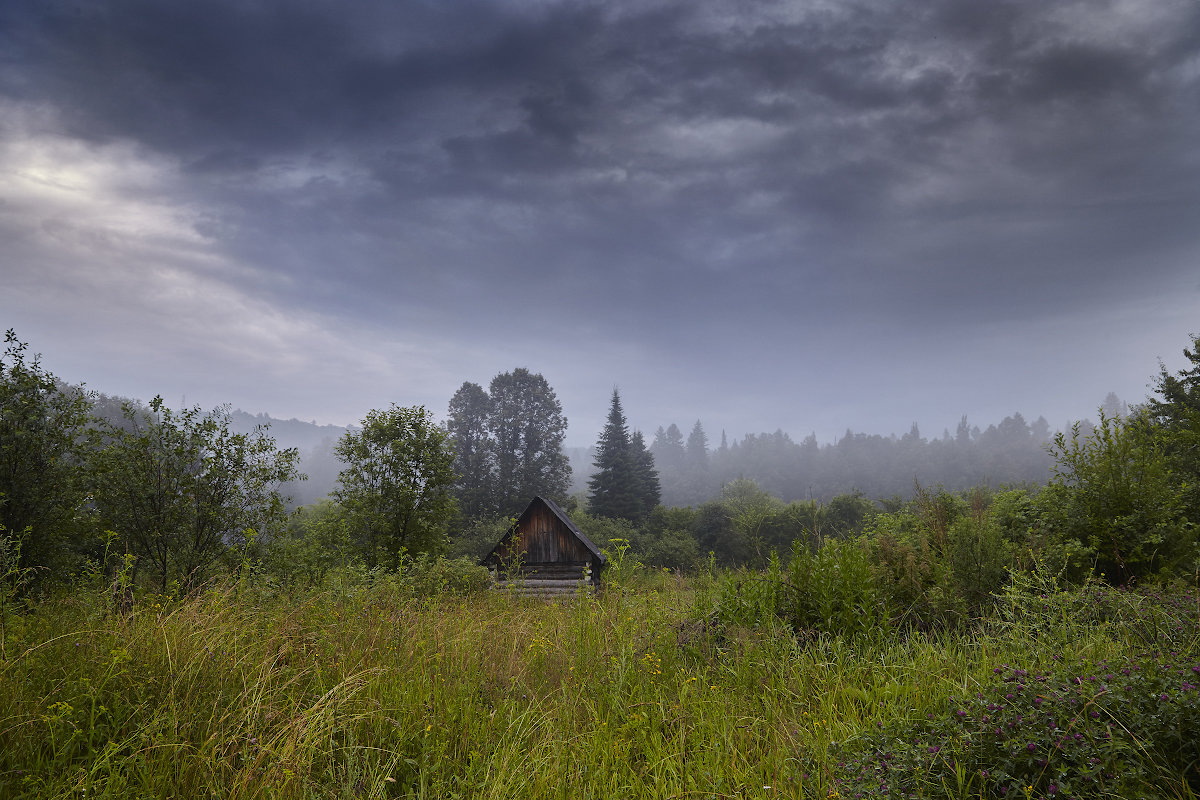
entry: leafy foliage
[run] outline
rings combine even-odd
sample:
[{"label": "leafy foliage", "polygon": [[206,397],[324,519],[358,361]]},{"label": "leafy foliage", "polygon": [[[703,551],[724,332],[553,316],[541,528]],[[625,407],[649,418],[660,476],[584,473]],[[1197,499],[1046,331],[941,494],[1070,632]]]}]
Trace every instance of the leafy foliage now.
[{"label": "leafy foliage", "polygon": [[346,511],[347,521],[368,567],[383,566],[392,571],[400,569],[404,553],[437,553],[445,547],[448,523],[456,510],[450,490],[455,476],[452,467],[454,456],[447,433],[434,423],[431,414],[422,406],[403,408],[393,404],[388,410],[371,410],[362,421],[361,429],[348,431],[337,444],[337,453],[346,465],[339,477],[340,486],[332,494]]},{"label": "leafy foliage", "polygon": [[264,559],[267,570],[286,588],[321,586],[330,571],[337,568],[346,568],[360,556],[353,544],[349,521],[343,508],[329,499],[323,499],[314,504],[302,507],[289,519],[285,530],[270,539],[266,544]]},{"label": "leafy foliage", "polygon": [[1091,566],[1117,583],[1123,583],[1174,566],[1194,549],[1195,525],[1186,516],[1184,489],[1172,475],[1160,441],[1143,416],[1111,419],[1101,410],[1099,424],[1090,437],[1081,434],[1077,425],[1070,435],[1056,434],[1052,449],[1056,459],[1055,477],[1042,495],[1043,522],[1056,540],[1071,549],[1066,559],[1075,578],[1082,578]]},{"label": "leafy foliage", "polygon": [[[949,786],[962,796],[1055,798],[1172,796],[1171,788],[1196,790],[1200,783],[1200,649],[1194,598],[1178,593],[1134,593],[1094,584],[1076,592],[1063,592],[1035,578],[1005,592],[1002,611],[1012,627],[1007,636],[1028,636],[1048,648],[1022,664],[1004,663],[992,667],[971,692],[952,698],[922,719],[891,720],[840,745],[837,790],[844,796],[887,794],[900,797],[922,797]],[[1101,631],[1116,641],[1133,641],[1136,649],[1098,660],[1056,651],[1054,643],[1078,642],[1083,631]]]},{"label": "leafy foliage", "polygon": [[89,463],[89,477],[97,523],[102,529],[116,531],[126,550],[138,556],[138,567],[150,570],[164,593],[172,581],[185,588],[197,585],[231,545],[243,543],[248,530],[270,535],[282,526],[286,512],[277,485],[296,477],[298,454],[294,449],[279,451],[264,428],[252,434],[231,433],[226,408],[203,415],[197,406],[175,414],[157,396],[145,410],[127,403],[124,408],[124,426],[104,424],[98,432]]},{"label": "leafy foliage", "polygon": [[447,430],[452,440],[455,455],[453,467],[455,474],[454,494],[461,511],[468,520],[475,520],[491,512],[494,507],[496,453],[487,427],[492,411],[492,400],[479,384],[465,382],[450,400]]},{"label": "leafy foliage", "polygon": [[5,335],[5,351],[0,360],[0,534],[20,557],[20,567],[65,566],[73,523],[84,499],[79,467],[85,430],[89,419],[89,398],[83,391],[65,386],[41,366],[40,355],[29,356],[27,344],[19,341],[11,328]]},{"label": "leafy foliage", "polygon": [[797,543],[786,566],[774,553],[764,574],[736,573],[723,584],[719,603],[721,619],[745,625],[760,624],[768,618],[777,617],[799,634],[823,633],[849,637],[880,634],[886,624],[885,596],[879,591],[867,550],[852,542],[831,540],[817,548],[809,549]]},{"label": "leafy foliage", "polygon": [[570,464],[562,450],[567,423],[556,395],[544,377],[525,368],[519,368],[496,376],[490,384],[491,412],[488,422],[488,431],[493,440],[496,472],[496,509],[503,515],[517,514],[535,496],[541,495],[556,500],[565,500],[571,477]]}]

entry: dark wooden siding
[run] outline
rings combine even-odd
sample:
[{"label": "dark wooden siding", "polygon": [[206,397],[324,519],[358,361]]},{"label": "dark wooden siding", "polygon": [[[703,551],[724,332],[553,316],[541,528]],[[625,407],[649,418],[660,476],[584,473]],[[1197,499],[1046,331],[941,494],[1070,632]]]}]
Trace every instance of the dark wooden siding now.
[{"label": "dark wooden siding", "polygon": [[534,504],[519,520],[516,533],[497,556],[502,561],[506,561],[519,553],[524,564],[555,563],[565,562],[582,563],[591,561],[595,558],[550,509],[540,504]]}]

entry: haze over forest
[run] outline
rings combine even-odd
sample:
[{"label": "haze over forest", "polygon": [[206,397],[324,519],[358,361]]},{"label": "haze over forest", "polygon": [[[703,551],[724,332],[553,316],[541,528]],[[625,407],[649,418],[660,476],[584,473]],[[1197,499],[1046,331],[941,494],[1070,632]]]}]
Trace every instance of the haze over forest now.
[{"label": "haze over forest", "polygon": [[[953,431],[946,429],[939,435],[924,437],[916,424],[902,436],[847,431],[838,441],[821,445],[813,434],[798,441],[782,430],[729,438],[723,433],[712,441],[698,419],[686,433],[672,422],[646,437],[662,487],[662,503],[669,506],[696,506],[719,497],[723,487],[738,479],[748,479],[785,501],[812,499],[825,502],[838,495],[858,493],[875,502],[909,497],[918,484],[961,490],[977,486],[1041,485],[1049,478],[1052,458],[1047,446],[1054,432],[1043,416],[1029,422],[1018,412],[982,427],[963,416]],[[275,420],[264,414],[252,415],[239,410],[230,414],[231,430],[248,434],[265,424],[280,447],[297,447],[301,452],[301,467],[308,479],[285,487],[292,505],[310,504],[330,494],[344,465],[333,452],[336,441],[347,429],[292,420]],[[565,447],[572,470],[569,493],[583,500],[595,467],[596,447]],[[1099,410],[1111,419],[1129,414],[1129,406],[1111,392]],[[1092,420],[1082,420],[1081,431],[1091,431]]]},{"label": "haze over forest", "polygon": [[388,404],[424,405],[441,417],[457,386],[521,366],[546,376],[569,418],[567,445],[589,448],[601,430],[612,388],[618,385],[632,426],[652,438],[658,426],[703,424],[713,447],[765,431],[831,446],[852,432],[901,438],[916,424],[929,444],[966,417],[983,432],[1019,412],[1056,430],[1094,413],[1110,391],[1132,404],[1144,399],[1157,357],[1174,370],[1200,307],[1200,7],[1190,0],[883,4],[702,0],[397,3],[102,1],[0,4],[0,328],[14,328],[60,378],[111,394],[237,408],[343,427]]}]

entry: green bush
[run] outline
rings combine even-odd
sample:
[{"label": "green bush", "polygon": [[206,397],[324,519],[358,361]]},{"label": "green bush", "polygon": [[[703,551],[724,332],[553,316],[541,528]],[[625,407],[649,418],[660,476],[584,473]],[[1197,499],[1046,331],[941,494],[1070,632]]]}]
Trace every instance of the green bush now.
[{"label": "green bush", "polygon": [[772,553],[766,573],[735,572],[723,583],[719,599],[720,614],[725,621],[743,624],[759,624],[769,617],[778,617],[796,632],[815,632],[846,636],[855,636],[879,631],[888,624],[883,595],[878,590],[868,551],[860,541],[844,541],[833,539],[813,550],[797,543],[786,566]]},{"label": "green bush", "polygon": [[424,598],[450,595],[462,597],[480,594],[491,586],[491,578],[487,569],[469,558],[450,559],[440,556],[435,557],[424,554],[414,559],[406,561],[402,569],[392,579],[405,594],[418,598]]},{"label": "green bush", "polygon": [[1058,433],[1051,448],[1057,462],[1054,479],[1039,496],[1038,502],[1049,551],[1063,561],[1071,579],[1082,582],[1094,569],[1112,583],[1122,584],[1161,572],[1169,573],[1194,566],[1197,525],[1186,517],[1185,486],[1176,482],[1152,427],[1142,417],[1109,419],[1101,409],[1099,424],[1092,435],[1084,435],[1077,424],[1069,436]]},{"label": "green bush", "polygon": [[[996,664],[969,694],[949,700],[936,712],[917,719],[891,721],[846,742],[838,749],[839,775],[834,785],[842,797],[872,796],[923,797],[938,795],[1011,798],[1192,797],[1200,787],[1200,636],[1193,596],[1176,593],[1133,593],[1095,584],[1073,592],[1057,592],[1052,578],[1038,572],[1007,591],[1001,609],[1006,619],[1020,627],[1009,635],[1028,634],[1047,648],[1026,665]],[[1100,627],[1115,641],[1136,640],[1144,648],[1109,659],[1074,659],[1055,650],[1055,643],[1077,641],[1082,632]]]},{"label": "green bush", "polygon": [[893,624],[899,627],[921,629],[944,628],[958,623],[966,614],[966,603],[958,596],[952,569],[944,553],[916,514],[906,508],[896,512],[881,514],[875,518],[865,539],[876,581],[890,611]]}]

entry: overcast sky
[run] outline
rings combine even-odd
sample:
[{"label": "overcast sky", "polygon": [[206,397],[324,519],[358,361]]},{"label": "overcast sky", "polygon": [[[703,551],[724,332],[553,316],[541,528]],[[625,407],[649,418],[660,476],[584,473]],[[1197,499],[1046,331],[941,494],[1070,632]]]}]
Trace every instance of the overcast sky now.
[{"label": "overcast sky", "polygon": [[703,421],[711,439],[779,428],[828,443],[846,431],[940,435],[964,414],[983,427],[1016,411],[1058,426],[1093,413],[1110,390],[1130,402],[1144,399],[1159,358],[1178,369],[1189,332],[1200,331],[1200,5],[1193,0],[920,2],[381,0],[376,2],[51,0],[0,3],[0,327],[13,327],[60,377],[112,394],[216,406],[345,425],[386,404],[425,404],[440,418],[457,386],[521,366],[546,375],[569,417],[568,444],[594,443],[616,384],[635,428]]}]

